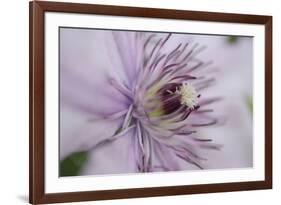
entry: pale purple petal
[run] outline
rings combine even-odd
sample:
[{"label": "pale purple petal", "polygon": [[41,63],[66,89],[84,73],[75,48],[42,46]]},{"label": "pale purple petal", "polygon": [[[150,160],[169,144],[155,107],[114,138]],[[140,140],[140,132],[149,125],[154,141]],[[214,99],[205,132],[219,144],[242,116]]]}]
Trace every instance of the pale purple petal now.
[{"label": "pale purple petal", "polygon": [[[112,35],[115,42],[111,45],[120,55],[121,66],[118,68],[121,69],[126,75],[126,80],[125,84],[131,88],[134,84],[136,80],[138,72],[142,65],[143,49],[142,41],[143,35],[139,33],[126,31],[112,31]],[[115,50],[111,50],[112,54]]]},{"label": "pale purple petal", "polygon": [[138,171],[137,166],[135,159],[135,142],[136,138],[135,133],[135,129],[131,129],[123,135],[118,137],[116,140],[105,143],[93,148],[88,155],[90,155],[86,165],[83,169],[81,175],[107,174],[134,173]]},{"label": "pale purple petal", "polygon": [[110,80],[122,81],[126,80],[125,73],[122,69],[122,64],[120,60],[120,54],[114,46],[114,40],[111,31],[99,31],[84,29],[86,30],[76,29],[62,28],[60,34],[60,52],[60,96],[61,102],[67,104],[80,111],[95,114],[111,114],[126,109],[130,102],[127,97],[123,95],[120,91],[110,84]]},{"label": "pale purple petal", "polygon": [[219,75],[217,75],[217,84],[211,87],[206,90],[202,91],[202,101],[204,96],[211,97],[211,93],[216,93],[224,99],[219,102],[210,104],[208,107],[221,115],[225,116],[225,122],[223,126],[219,127],[203,127],[199,130],[198,135],[204,138],[211,138],[215,141],[219,142],[224,145],[220,152],[211,152],[204,150],[198,150],[202,156],[208,156],[208,160],[203,163],[206,168],[214,168],[218,169],[223,168],[230,168],[249,167],[253,166],[253,141],[252,120],[251,111],[247,109],[246,101],[247,97],[252,97],[252,85],[253,81],[252,76],[252,60],[253,55],[252,50],[252,42],[251,38],[239,38],[235,44],[228,44],[226,38],[211,38],[203,37],[200,41],[208,45],[208,52],[203,53],[199,56],[202,58],[215,58],[216,62],[219,66]]},{"label": "pale purple petal", "polygon": [[60,118],[60,159],[63,159],[74,152],[87,151],[92,148],[99,143],[109,138],[115,134],[117,130],[120,126],[122,122],[122,118],[113,120],[94,120],[88,115],[74,111],[70,108],[65,106],[61,109]]}]

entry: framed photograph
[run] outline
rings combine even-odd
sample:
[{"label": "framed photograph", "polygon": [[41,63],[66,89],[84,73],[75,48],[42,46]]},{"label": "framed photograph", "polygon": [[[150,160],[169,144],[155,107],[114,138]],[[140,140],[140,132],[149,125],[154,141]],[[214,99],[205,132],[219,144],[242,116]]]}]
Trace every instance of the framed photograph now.
[{"label": "framed photograph", "polygon": [[272,16],[267,16],[191,11],[82,4],[34,1],[30,3],[30,202],[34,204],[173,195],[264,189],[270,189],[272,185]]}]

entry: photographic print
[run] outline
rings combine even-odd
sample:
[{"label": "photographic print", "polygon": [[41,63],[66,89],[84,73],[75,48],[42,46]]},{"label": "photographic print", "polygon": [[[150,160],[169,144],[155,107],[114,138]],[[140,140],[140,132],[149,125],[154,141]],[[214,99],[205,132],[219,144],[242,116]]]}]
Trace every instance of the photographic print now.
[{"label": "photographic print", "polygon": [[29,37],[30,59],[29,86],[30,92],[29,117],[29,201],[34,204],[147,197],[267,189],[272,189],[272,16],[163,9],[38,1],[31,1],[29,5],[30,28]]},{"label": "photographic print", "polygon": [[249,36],[233,36],[151,31],[117,30],[88,28],[60,27],[59,34],[59,176],[106,175],[183,171],[195,171],[253,168],[253,86],[253,38]]}]

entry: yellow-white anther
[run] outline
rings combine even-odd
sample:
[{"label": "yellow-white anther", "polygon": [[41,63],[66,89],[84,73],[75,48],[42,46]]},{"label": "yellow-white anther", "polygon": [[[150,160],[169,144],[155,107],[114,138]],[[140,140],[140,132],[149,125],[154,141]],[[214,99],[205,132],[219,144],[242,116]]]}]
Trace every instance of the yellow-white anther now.
[{"label": "yellow-white anther", "polygon": [[187,83],[182,83],[182,85],[174,92],[176,93],[180,95],[181,95],[181,104],[185,105],[191,109],[194,109],[195,107],[198,103],[198,95],[194,87],[191,85]]}]

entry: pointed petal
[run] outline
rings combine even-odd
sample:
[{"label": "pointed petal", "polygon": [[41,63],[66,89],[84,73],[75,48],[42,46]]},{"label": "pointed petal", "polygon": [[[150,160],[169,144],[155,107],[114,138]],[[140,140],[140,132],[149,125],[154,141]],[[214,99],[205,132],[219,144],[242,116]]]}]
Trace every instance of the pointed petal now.
[{"label": "pointed petal", "polygon": [[134,150],[135,145],[136,133],[135,129],[131,129],[122,136],[119,136],[116,140],[106,143],[100,145],[92,149],[89,159],[81,174],[83,175],[106,174],[136,173],[137,171],[137,163],[135,159],[135,148]]},{"label": "pointed petal", "polygon": [[60,115],[60,158],[61,160],[71,154],[75,152],[86,151],[90,149],[102,141],[110,137],[115,134],[118,129],[121,125],[122,121],[122,118],[117,119],[113,120],[94,120],[96,121],[89,120],[91,116],[88,116],[85,114],[73,111],[70,107],[62,107]]},{"label": "pointed petal", "polygon": [[151,140],[153,141],[153,160],[152,158],[153,164],[153,171],[176,171],[180,170],[180,165],[176,158],[177,158],[174,152],[166,146],[163,144],[162,144],[155,140]]},{"label": "pointed petal", "polygon": [[88,29],[72,29],[66,28],[61,30],[60,35],[60,101],[67,104],[80,111],[97,114],[109,114],[126,109],[131,101],[112,85],[109,83],[112,78],[122,82],[126,79],[126,74],[123,69],[120,59],[121,54],[116,50],[114,40],[111,32],[107,31]]},{"label": "pointed petal", "polygon": [[126,84],[130,87],[135,83],[137,76],[138,70],[140,69],[142,61],[143,53],[143,44],[142,40],[143,34],[135,32],[123,31],[112,31],[112,35],[114,40],[114,44],[113,46],[120,56],[120,60],[122,67],[124,73],[126,73]]}]

